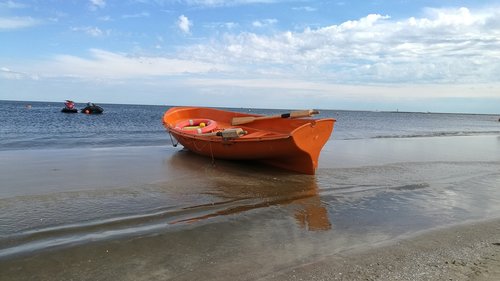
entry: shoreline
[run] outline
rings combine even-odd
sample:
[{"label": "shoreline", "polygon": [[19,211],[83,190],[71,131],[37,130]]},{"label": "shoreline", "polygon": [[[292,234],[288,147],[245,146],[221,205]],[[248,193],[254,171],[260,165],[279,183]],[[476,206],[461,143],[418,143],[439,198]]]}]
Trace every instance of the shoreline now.
[{"label": "shoreline", "polygon": [[329,256],[313,262],[286,269],[282,271],[259,279],[263,281],[270,280],[464,280],[491,281],[500,279],[500,218],[484,221],[473,221],[447,227],[422,231],[413,235],[394,240],[366,249],[359,249]]}]

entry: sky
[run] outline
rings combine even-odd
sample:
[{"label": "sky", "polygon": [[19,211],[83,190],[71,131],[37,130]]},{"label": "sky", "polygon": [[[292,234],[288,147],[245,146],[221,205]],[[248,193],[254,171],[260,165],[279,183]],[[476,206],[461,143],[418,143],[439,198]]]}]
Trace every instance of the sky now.
[{"label": "sky", "polygon": [[201,106],[303,109],[387,110],[435,112],[500,113],[500,1],[418,0],[335,0],[329,1],[297,0],[7,0],[0,0],[0,100],[47,101],[62,101],[69,99],[80,102]]}]

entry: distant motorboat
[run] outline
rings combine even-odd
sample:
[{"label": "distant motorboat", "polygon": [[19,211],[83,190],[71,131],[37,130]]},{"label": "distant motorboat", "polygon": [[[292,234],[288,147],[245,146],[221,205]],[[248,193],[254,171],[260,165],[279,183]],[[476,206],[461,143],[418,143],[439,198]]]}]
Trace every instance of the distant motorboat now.
[{"label": "distant motorboat", "polygon": [[102,114],[104,110],[103,109],[103,108],[99,106],[89,102],[88,104],[87,102],[87,106],[82,109],[81,112],[87,114]]},{"label": "distant motorboat", "polygon": [[77,113],[78,111],[79,110],[75,107],[75,103],[74,102],[70,100],[66,100],[65,105],[65,106],[61,111],[61,112],[66,113]]}]

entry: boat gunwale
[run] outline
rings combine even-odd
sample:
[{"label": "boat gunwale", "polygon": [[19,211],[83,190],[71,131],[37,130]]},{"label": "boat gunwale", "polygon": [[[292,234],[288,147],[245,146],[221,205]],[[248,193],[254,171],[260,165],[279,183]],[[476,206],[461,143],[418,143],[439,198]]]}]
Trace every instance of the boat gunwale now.
[{"label": "boat gunwale", "polygon": [[[298,127],[293,130],[288,134],[278,133],[273,131],[269,131],[248,127],[257,132],[268,132],[271,134],[267,136],[265,135],[254,137],[250,137],[244,136],[237,138],[223,138],[219,136],[208,136],[192,134],[186,133],[174,128],[174,127],[167,123],[167,130],[171,133],[179,135],[187,138],[213,142],[246,142],[263,141],[285,139],[293,137],[295,133],[301,130],[306,127],[313,125],[318,122],[326,122],[331,121],[336,122],[335,118],[323,118],[321,119],[310,119],[311,122],[306,123]],[[248,126],[239,126],[244,130]]]},{"label": "boat gunwale", "polygon": [[[308,119],[310,118],[295,118],[310,121],[295,128],[288,133],[282,133],[274,131],[258,129],[250,126],[237,126],[245,130],[255,131],[249,134],[250,135],[255,132],[269,132],[269,135],[265,135],[254,137],[244,136],[237,138],[222,138],[218,136],[208,136],[185,133],[180,130],[175,129],[174,125],[164,121],[164,125],[170,133],[176,134],[186,138],[214,142],[244,142],[267,141],[291,138],[298,131],[317,122],[331,121],[336,122],[335,118]],[[197,109],[206,109],[214,111],[229,112],[235,113],[241,116],[263,117],[267,115],[257,114],[251,114],[247,113],[208,107],[197,107]],[[173,109],[172,113],[182,111],[189,111],[193,109],[193,107],[176,106],[169,109],[164,115],[164,120],[167,112]],[[214,120],[219,123],[226,123],[216,120]],[[228,127],[235,127],[228,124]],[[221,127],[226,128],[226,125]]]}]

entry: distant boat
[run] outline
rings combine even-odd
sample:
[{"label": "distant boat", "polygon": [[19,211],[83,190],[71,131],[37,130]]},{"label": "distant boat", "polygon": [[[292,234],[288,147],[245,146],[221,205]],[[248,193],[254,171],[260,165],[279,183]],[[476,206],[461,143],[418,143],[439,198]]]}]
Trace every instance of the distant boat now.
[{"label": "distant boat", "polygon": [[87,102],[87,106],[82,109],[81,112],[87,114],[102,114],[104,110],[103,109],[103,108],[99,106],[89,102],[88,104]]},{"label": "distant boat", "polygon": [[65,105],[65,106],[61,111],[61,112],[66,113],[77,113],[78,111],[79,110],[75,107],[75,103],[74,102],[70,100],[66,100]]},{"label": "distant boat", "polygon": [[174,107],[165,112],[163,119],[164,126],[175,139],[186,148],[196,153],[214,158],[238,160],[255,160],[270,165],[305,174],[314,174],[318,164],[318,159],[322,148],[329,138],[334,126],[335,120],[331,118],[317,119],[303,118],[319,112],[311,110],[298,111],[272,116],[267,116],[220,110],[208,108],[190,107]]}]

